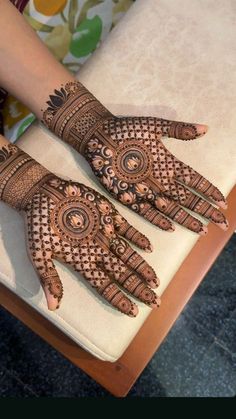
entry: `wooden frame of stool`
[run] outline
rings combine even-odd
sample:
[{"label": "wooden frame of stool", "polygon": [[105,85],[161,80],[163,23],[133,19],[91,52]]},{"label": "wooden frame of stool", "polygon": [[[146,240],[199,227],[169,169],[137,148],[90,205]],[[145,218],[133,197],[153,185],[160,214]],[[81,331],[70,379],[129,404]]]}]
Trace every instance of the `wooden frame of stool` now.
[{"label": "wooden frame of stool", "polygon": [[162,342],[186,304],[236,229],[236,185],[228,197],[229,208],[226,213],[230,224],[228,231],[223,232],[213,225],[209,225],[209,232],[206,237],[200,238],[178,270],[163,294],[161,307],[157,310],[153,310],[121,358],[113,363],[99,360],[81,348],[48,320],[2,284],[0,284],[0,304],[72,362],[114,395],[118,397],[124,397],[128,392],[150,360]]}]

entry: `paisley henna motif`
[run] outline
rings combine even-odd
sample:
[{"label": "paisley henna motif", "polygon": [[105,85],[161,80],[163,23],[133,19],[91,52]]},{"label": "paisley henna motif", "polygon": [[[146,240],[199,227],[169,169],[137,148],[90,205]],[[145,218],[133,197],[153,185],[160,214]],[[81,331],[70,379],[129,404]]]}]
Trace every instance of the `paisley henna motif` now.
[{"label": "paisley henna motif", "polygon": [[0,196],[2,200],[14,207],[25,211],[26,215],[28,249],[31,260],[38,274],[46,296],[49,309],[58,308],[63,296],[63,287],[53,262],[54,259],[69,264],[86,278],[92,287],[111,304],[123,313],[133,317],[137,315],[138,307],[122,292],[117,283],[127,291],[150,307],[157,307],[161,301],[150,287],[157,287],[159,282],[154,271],[140,255],[132,249],[122,236],[147,251],[152,250],[149,240],[128,223],[108,200],[97,192],[81,184],[61,179],[46,170],[29,156],[15,146],[9,145],[0,149],[0,169],[1,183]]},{"label": "paisley henna motif", "polygon": [[52,94],[43,115],[43,121],[51,130],[85,156],[96,175],[107,190],[123,204],[128,206],[162,229],[173,231],[172,220],[193,231],[200,234],[206,234],[207,229],[200,220],[192,216],[188,210],[192,211],[203,216],[223,229],[227,229],[228,225],[226,217],[210,203],[226,208],[226,202],[221,192],[206,179],[189,166],[179,160],[167,150],[161,140],[162,136],[173,137],[184,140],[191,140],[204,134],[203,127],[199,129],[197,124],[171,121],[153,117],[125,117],[117,118],[104,108],[86,88],[78,82],[71,82]]}]

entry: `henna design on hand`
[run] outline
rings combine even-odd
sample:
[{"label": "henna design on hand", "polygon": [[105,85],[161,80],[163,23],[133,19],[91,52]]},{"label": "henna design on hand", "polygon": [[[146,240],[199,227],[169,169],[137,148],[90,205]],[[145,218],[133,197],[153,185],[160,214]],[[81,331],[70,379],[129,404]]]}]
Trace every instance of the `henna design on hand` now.
[{"label": "henna design on hand", "polygon": [[107,199],[94,190],[82,184],[58,178],[17,147],[12,145],[7,145],[0,148],[0,198],[10,205],[25,212],[28,250],[32,263],[38,274],[47,299],[48,307],[53,310],[59,307],[63,294],[63,287],[53,261],[57,260],[69,264],[87,280],[93,288],[112,305],[123,313],[133,317],[138,314],[138,306],[122,292],[119,286],[150,307],[154,308],[160,305],[160,299],[150,287],[154,288],[160,284],[153,269],[137,252],[133,250],[124,238],[149,252],[153,250],[148,239],[127,222]]},{"label": "henna design on hand", "polygon": [[194,232],[204,235],[207,231],[207,227],[187,210],[189,210],[211,221],[224,230],[228,228],[228,223],[225,217],[216,206],[226,209],[226,201],[220,190],[189,166],[182,162],[169,152],[161,140],[162,136],[173,137],[183,140],[192,140],[205,134],[207,128],[203,125],[173,121],[152,117],[114,117],[80,82],[70,82],[59,90],[55,90],[47,103],[48,107],[43,114],[43,123],[66,142],[70,144],[85,157],[90,164],[95,174],[106,189],[118,200],[160,228],[167,231],[174,231],[172,220]]}]

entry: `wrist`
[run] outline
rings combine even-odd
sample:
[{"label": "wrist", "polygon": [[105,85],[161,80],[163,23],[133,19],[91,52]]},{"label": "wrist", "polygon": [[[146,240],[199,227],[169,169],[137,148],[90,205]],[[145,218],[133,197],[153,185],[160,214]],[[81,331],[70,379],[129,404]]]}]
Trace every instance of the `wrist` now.
[{"label": "wrist", "polygon": [[27,154],[21,150],[16,146],[7,142],[1,146],[0,153],[0,199],[14,208],[20,210],[24,209],[31,200],[33,196],[47,180],[53,176],[49,171],[38,163]]},{"label": "wrist", "polygon": [[73,147],[82,154],[87,143],[94,133],[103,123],[105,119],[114,116],[78,81],[69,82],[59,90],[55,89],[53,94],[49,96],[50,99],[47,103],[48,107],[43,113],[43,117],[42,122],[55,134]]}]

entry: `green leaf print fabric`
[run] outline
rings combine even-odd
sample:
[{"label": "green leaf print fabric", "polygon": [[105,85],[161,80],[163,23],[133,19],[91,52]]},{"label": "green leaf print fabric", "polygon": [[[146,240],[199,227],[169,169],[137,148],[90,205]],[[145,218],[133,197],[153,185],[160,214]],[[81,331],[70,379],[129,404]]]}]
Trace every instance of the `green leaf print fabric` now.
[{"label": "green leaf print fabric", "polygon": [[[29,23],[56,58],[59,61],[70,71],[76,73],[79,69],[104,39],[132,4],[134,0],[52,0],[48,1],[42,0],[30,0],[24,10],[23,14]],[[18,138],[33,121],[34,117],[27,108],[10,95],[6,101],[3,112],[4,122],[4,131],[6,136],[13,142]]]}]

